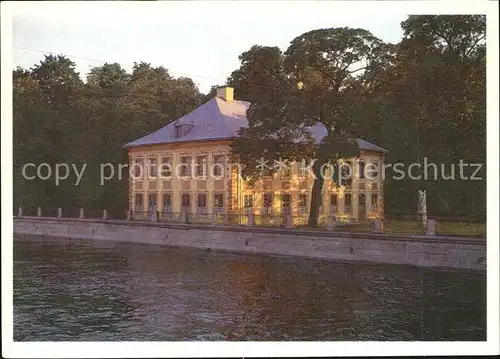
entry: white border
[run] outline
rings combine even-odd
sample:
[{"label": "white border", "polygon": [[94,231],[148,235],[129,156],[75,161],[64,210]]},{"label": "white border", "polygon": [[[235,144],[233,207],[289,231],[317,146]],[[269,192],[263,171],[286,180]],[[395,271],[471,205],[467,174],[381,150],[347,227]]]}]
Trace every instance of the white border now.
[{"label": "white border", "polygon": [[47,342],[13,343],[12,280],[12,174],[9,170],[12,166],[12,117],[12,15],[29,7],[31,11],[45,11],[56,12],[60,9],[69,7],[77,11],[83,7],[103,11],[119,8],[130,10],[137,14],[150,11],[164,11],[170,6],[183,7],[188,11],[202,11],[209,16],[210,12],[232,9],[236,11],[241,4],[216,1],[204,2],[123,2],[2,2],[1,6],[2,118],[1,124],[2,142],[2,214],[2,356],[7,357],[25,358],[32,357],[44,358],[61,357],[75,358],[82,357],[161,357],[170,356],[177,357],[278,356],[295,356],[424,355],[450,355],[499,354],[499,234],[498,227],[499,209],[498,205],[499,191],[498,162],[499,129],[498,80],[498,5],[496,1],[479,0],[461,1],[442,0],[438,1],[378,1],[290,2],[285,5],[282,1],[258,2],[248,16],[258,16],[265,5],[266,13],[282,13],[293,7],[315,7],[319,11],[365,11],[376,16],[383,16],[385,10],[396,6],[402,8],[408,14],[487,14],[487,100],[487,162],[489,166],[487,184],[487,299],[488,303],[487,342],[278,342],[214,342],[126,342],[122,343],[96,342],[55,343]]}]

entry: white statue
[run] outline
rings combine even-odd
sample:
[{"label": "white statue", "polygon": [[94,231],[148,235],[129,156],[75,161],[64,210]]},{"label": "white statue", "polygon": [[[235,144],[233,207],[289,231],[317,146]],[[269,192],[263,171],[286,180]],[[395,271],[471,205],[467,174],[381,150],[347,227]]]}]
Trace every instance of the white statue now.
[{"label": "white statue", "polygon": [[427,214],[426,195],[426,190],[418,190],[418,198],[417,211],[421,216],[424,227],[425,226],[427,225]]}]

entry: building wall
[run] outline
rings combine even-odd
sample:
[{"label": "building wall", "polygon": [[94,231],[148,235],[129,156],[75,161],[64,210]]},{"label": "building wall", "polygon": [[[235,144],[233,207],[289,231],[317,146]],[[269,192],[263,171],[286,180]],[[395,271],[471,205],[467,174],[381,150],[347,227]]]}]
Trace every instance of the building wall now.
[{"label": "building wall", "polygon": [[[198,194],[207,194],[207,207],[210,213],[214,209],[214,194],[224,194],[225,208],[229,207],[230,193],[231,189],[226,178],[214,179],[209,176],[205,179],[181,178],[180,173],[173,175],[171,179],[148,178],[149,173],[144,173],[143,179],[138,179],[132,178],[129,189],[131,198],[130,209],[134,210],[134,201],[136,193],[142,193],[144,202],[144,212],[150,208],[149,194],[157,193],[157,200],[161,211],[162,196],[165,192],[171,194],[172,198],[172,212],[181,212],[181,199],[182,194],[189,194],[191,202],[191,213],[196,211],[196,200]],[[191,161],[196,160],[196,156],[205,155],[207,159],[207,167],[210,168],[215,155],[225,155],[226,161],[229,153],[229,141],[205,142],[185,144],[170,144],[154,146],[149,146],[134,148],[129,150],[129,166],[133,167],[134,162],[141,157],[146,165],[148,159],[152,157],[156,158],[158,164],[162,164],[162,157],[170,157],[172,160],[172,167],[175,169],[181,162],[182,156],[191,156]]]},{"label": "building wall", "polygon": [[[264,194],[272,194],[272,207],[271,214],[282,214],[283,194],[290,195],[290,213],[294,216],[307,216],[314,179],[309,175],[301,177],[300,164],[292,166],[290,175],[285,178],[283,173],[276,173],[271,177],[265,177],[257,182],[253,187],[239,177],[236,167],[229,167],[230,174],[221,179],[215,178],[209,174],[205,179],[181,178],[180,171],[170,179],[148,178],[150,173],[144,173],[143,178],[131,178],[129,189],[129,208],[138,212],[145,212],[152,208],[151,194],[156,194],[157,208],[163,210],[163,194],[170,194],[172,203],[169,210],[176,213],[182,211],[181,203],[183,194],[189,195],[190,201],[189,212],[194,213],[198,211],[197,202],[198,194],[206,194],[207,213],[215,213],[215,194],[224,195],[224,212],[252,212],[256,215],[264,215],[263,206]],[[341,218],[372,218],[383,217],[383,179],[374,180],[361,179],[355,165],[352,185],[337,187],[331,179],[328,170],[323,189],[323,201],[320,216],[335,216]],[[136,160],[143,158],[144,172],[148,172],[147,164],[149,158],[156,158],[157,166],[161,165],[164,157],[171,158],[173,169],[180,165],[182,157],[190,156],[192,164],[196,164],[197,156],[206,155],[207,172],[212,168],[215,156],[224,156],[226,165],[230,165],[230,140],[224,140],[147,146],[129,149],[129,164],[132,168]],[[378,163],[380,175],[384,159],[382,154],[375,152],[362,152],[359,158],[349,160]],[[133,206],[137,193],[142,194],[143,208]],[[252,196],[253,208],[244,208],[245,198],[248,194]],[[307,196],[305,209],[299,207],[300,194]],[[331,205],[331,194],[337,194],[337,212]],[[345,202],[347,193],[351,196],[351,209],[349,212]],[[359,204],[360,195],[365,195],[365,207]],[[372,206],[372,196],[376,196],[376,203]]]}]

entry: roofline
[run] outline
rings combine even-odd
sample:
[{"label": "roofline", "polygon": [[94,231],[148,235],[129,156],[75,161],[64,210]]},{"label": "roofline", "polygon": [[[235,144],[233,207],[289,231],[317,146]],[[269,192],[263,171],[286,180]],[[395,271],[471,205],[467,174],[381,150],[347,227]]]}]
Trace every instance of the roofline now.
[{"label": "roofline", "polygon": [[[237,136],[231,136],[233,137],[210,138],[191,140],[187,141],[165,142],[152,143],[136,145],[131,145],[127,144],[121,147],[125,149],[153,146],[159,145],[176,144],[196,143],[201,142],[210,142],[222,140],[231,140],[239,137]],[[390,151],[369,141],[359,137],[356,139],[360,139],[370,143],[382,149],[382,151],[377,150],[373,149],[366,149],[360,148],[360,150],[375,152],[382,153],[386,153]]]},{"label": "roofline", "polygon": [[150,143],[146,144],[134,145],[130,145],[128,144],[121,147],[123,148],[136,148],[143,147],[160,145],[173,144],[179,144],[205,142],[209,142],[223,140],[231,140],[238,137],[223,137],[219,138],[209,138],[190,140],[185,141],[167,142]]},{"label": "roofline", "polygon": [[382,151],[371,150],[371,151],[378,152],[390,152],[390,151],[372,142],[360,137],[356,137],[359,139],[363,140],[372,144],[382,149]]}]

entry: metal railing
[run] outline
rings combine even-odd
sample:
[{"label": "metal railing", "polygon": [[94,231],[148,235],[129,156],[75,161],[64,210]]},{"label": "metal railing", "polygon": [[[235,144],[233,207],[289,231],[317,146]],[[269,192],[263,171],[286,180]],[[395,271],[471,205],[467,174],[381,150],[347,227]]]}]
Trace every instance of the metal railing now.
[{"label": "metal railing", "polygon": [[436,234],[438,235],[459,236],[464,234],[462,233],[467,233],[468,236],[479,237],[484,237],[486,234],[486,222],[473,221],[459,218],[436,218]]}]

